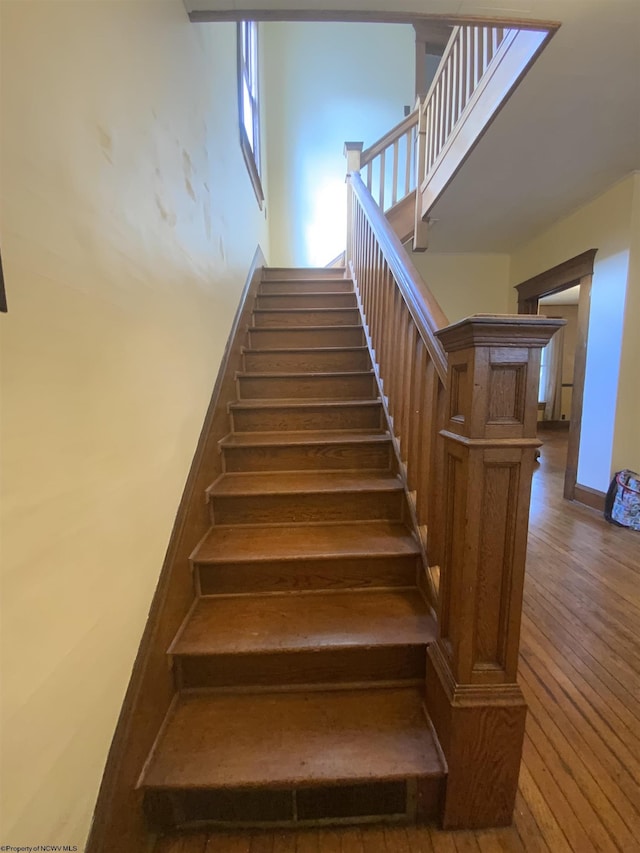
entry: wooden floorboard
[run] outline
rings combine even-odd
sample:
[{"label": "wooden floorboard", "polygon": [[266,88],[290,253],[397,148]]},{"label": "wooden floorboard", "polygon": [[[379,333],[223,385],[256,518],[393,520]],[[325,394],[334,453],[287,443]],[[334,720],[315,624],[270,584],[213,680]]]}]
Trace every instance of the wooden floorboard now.
[{"label": "wooden floorboard", "polygon": [[[640,534],[608,525],[597,511],[561,499],[567,433],[545,432],[540,464],[534,478],[521,642],[520,682],[529,706],[524,754],[513,825],[505,829],[476,832],[443,832],[431,827],[378,826],[224,834],[211,834],[205,853],[259,853],[470,853],[550,853],[602,851],[640,853]],[[190,847],[183,839],[164,839],[161,853],[200,853],[204,844],[198,835]]]}]

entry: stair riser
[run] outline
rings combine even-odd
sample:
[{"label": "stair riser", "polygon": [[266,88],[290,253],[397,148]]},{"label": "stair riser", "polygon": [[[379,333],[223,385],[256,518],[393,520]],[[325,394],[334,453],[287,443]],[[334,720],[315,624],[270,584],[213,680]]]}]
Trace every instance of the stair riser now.
[{"label": "stair riser", "polygon": [[400,490],[385,492],[330,492],[310,494],[232,496],[214,496],[210,499],[213,521],[217,524],[253,524],[367,520],[402,520],[404,494]]},{"label": "stair riser", "polygon": [[308,280],[298,280],[264,281],[259,285],[258,294],[287,294],[314,293],[323,291],[327,291],[335,293],[353,293],[353,283],[347,279],[310,279]]},{"label": "stair riser", "polygon": [[245,594],[295,591],[385,588],[399,588],[415,586],[418,567],[417,557],[413,555],[399,555],[397,556],[373,557],[368,556],[326,559],[279,561],[253,561],[215,564],[196,564],[195,568],[201,593],[205,595]]},{"label": "stair riser", "polygon": [[160,832],[178,828],[199,828],[205,825],[224,827],[237,825],[243,827],[271,825],[286,827],[324,825],[331,823],[356,823],[433,821],[439,813],[439,806],[444,793],[444,778],[426,778],[369,782],[356,785],[290,789],[286,790],[263,788],[165,791],[152,789],[145,792],[144,809],[149,825]]},{"label": "stair riser", "polygon": [[357,309],[356,297],[354,293],[329,292],[325,293],[287,294],[262,294],[257,296],[255,308],[260,310],[265,309],[305,309],[309,310],[314,309],[350,308]]},{"label": "stair riser", "polygon": [[244,352],[244,369],[248,372],[331,372],[367,370],[372,369],[368,350],[316,350],[280,352]]},{"label": "stair riser", "polygon": [[344,268],[290,268],[270,267],[263,269],[262,278],[263,282],[272,281],[306,280],[321,281],[325,282],[328,280],[349,280],[344,278],[345,272]]},{"label": "stair riser", "polygon": [[174,656],[177,689],[268,686],[290,686],[308,684],[320,685],[413,680],[423,678],[426,666],[426,646],[394,646],[390,647],[320,650],[316,651],[199,656]]},{"label": "stair riser", "polygon": [[380,431],[383,425],[383,413],[380,403],[369,406],[347,406],[315,407],[311,406],[271,409],[267,408],[258,410],[240,409],[232,409],[233,429],[239,432],[269,431],[338,430],[344,429]]},{"label": "stair riser", "polygon": [[253,315],[253,327],[267,328],[272,327],[329,326],[347,326],[358,325],[360,321],[360,316],[357,309],[340,309],[332,310],[314,309],[312,310],[297,310],[293,311],[281,310],[268,311],[254,310]]},{"label": "stair riser", "polygon": [[357,327],[311,328],[295,328],[271,330],[267,327],[258,328],[254,327],[250,328],[248,334],[249,346],[254,349],[281,348],[298,348],[360,346],[365,344],[363,328]]},{"label": "stair riser", "polygon": [[373,375],[367,373],[360,375],[329,376],[313,375],[304,378],[282,376],[238,377],[238,390],[240,399],[375,399],[377,395],[377,389]]},{"label": "stair riser", "polygon": [[294,445],[275,447],[223,447],[225,471],[229,472],[242,471],[275,471],[318,470],[353,470],[358,469],[389,470],[391,462],[390,444],[386,443],[369,444],[363,443],[320,445]]}]

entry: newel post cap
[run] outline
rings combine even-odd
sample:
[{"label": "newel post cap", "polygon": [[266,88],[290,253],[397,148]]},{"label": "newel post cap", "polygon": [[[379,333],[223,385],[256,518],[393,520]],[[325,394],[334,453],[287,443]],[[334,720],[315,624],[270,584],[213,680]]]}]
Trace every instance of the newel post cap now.
[{"label": "newel post cap", "polygon": [[359,172],[361,167],[361,155],[363,148],[363,142],[353,142],[347,141],[344,145],[344,155],[347,160],[347,173],[355,172]]},{"label": "newel post cap", "polygon": [[350,152],[356,152],[361,153],[363,149],[363,142],[346,141],[344,144],[344,148],[343,153],[346,158]]},{"label": "newel post cap", "polygon": [[566,320],[535,315],[500,315],[476,314],[435,332],[447,353],[470,348],[487,347],[541,348],[547,344],[555,332],[562,326],[566,324]]}]

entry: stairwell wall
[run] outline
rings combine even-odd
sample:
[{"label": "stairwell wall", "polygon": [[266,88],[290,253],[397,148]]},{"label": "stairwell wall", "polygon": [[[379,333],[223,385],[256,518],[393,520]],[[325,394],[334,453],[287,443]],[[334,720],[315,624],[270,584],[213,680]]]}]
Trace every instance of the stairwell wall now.
[{"label": "stairwell wall", "polygon": [[263,94],[267,133],[267,169],[270,191],[267,203],[270,223],[270,260],[277,265],[325,265],[344,250],[346,237],[346,205],[344,141],[363,141],[365,146],[373,144],[403,118],[403,105],[413,105],[415,100],[415,31],[408,25],[312,23],[268,23],[263,28],[262,52],[265,72]]},{"label": "stairwell wall", "polygon": [[266,223],[255,199],[238,144],[235,25],[196,26],[189,23],[181,0],[154,2],[7,2],[1,4],[2,55],[2,252],[10,313],[0,317],[2,341],[2,818],[2,843],[84,846],[103,767],[162,562],[171,528],[238,300],[257,243],[267,246]]},{"label": "stairwell wall", "polygon": [[476,313],[490,313],[501,314],[508,313],[509,304],[508,291],[510,256],[505,254],[473,253],[440,253],[429,250],[425,252],[410,252],[411,259],[440,305],[451,324]]}]

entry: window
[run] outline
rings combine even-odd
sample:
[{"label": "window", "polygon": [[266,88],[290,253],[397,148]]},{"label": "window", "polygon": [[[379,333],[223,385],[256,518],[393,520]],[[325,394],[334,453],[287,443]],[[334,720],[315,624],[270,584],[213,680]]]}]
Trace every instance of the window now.
[{"label": "window", "polygon": [[237,28],[238,56],[238,88],[240,139],[242,151],[259,204],[262,209],[264,197],[261,181],[260,120],[258,82],[258,24],[253,21],[240,21]]}]

